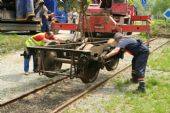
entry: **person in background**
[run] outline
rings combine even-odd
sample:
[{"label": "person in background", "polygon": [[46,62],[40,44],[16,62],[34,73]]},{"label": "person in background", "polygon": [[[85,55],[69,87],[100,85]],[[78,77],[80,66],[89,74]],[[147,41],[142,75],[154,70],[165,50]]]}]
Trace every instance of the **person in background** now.
[{"label": "person in background", "polygon": [[[72,24],[76,24],[77,22],[78,16],[78,12],[77,14],[76,8],[73,8],[73,13],[72,11],[71,18]],[[73,34],[74,34],[75,31],[73,30],[72,29],[70,33]]]},{"label": "person in background", "polygon": [[114,41],[116,42],[116,48],[114,49],[110,52],[104,56],[102,57],[105,59],[107,59],[115,55],[122,53],[122,54],[126,51],[133,55],[132,64],[132,75],[131,82],[134,83],[139,83],[138,89],[135,91],[141,92],[145,92],[145,80],[144,82],[145,75],[145,71],[148,58],[149,54],[149,49],[146,45],[145,46],[141,40],[133,38],[123,36],[121,33],[116,33],[114,37]]},{"label": "person in background", "polygon": [[46,10],[46,11],[42,13],[41,18],[41,30],[42,32],[46,32],[50,31],[49,24],[51,23],[48,21],[52,20],[52,18],[54,15],[54,13],[49,12],[51,11]]},{"label": "person in background", "polygon": [[54,15],[55,14],[48,10],[48,8],[44,5],[44,1],[42,0],[40,1],[39,2],[40,6],[39,4],[40,7],[39,7],[41,22],[40,23],[41,27],[41,31],[44,32],[49,32],[50,30],[49,25],[49,21]]},{"label": "person in background", "polygon": [[36,72],[37,72],[38,65],[38,61],[36,57],[36,52],[33,50],[27,48],[30,47],[43,46],[47,43],[52,42],[50,41],[55,41],[59,43],[61,41],[60,38],[58,38],[55,34],[54,36],[53,32],[46,32],[44,33],[39,33],[35,35],[30,38],[27,39],[25,43],[26,47],[24,51],[24,69],[25,75],[28,75],[29,73],[29,62],[32,55],[33,57],[33,71]]},{"label": "person in background", "polygon": [[16,20],[32,20],[35,15],[34,10],[34,1],[32,0],[16,0]]}]

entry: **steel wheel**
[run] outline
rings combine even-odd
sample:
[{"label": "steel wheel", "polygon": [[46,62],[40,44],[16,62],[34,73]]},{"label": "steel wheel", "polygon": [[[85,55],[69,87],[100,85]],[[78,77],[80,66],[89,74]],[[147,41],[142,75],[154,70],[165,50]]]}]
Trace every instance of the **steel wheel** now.
[{"label": "steel wheel", "polygon": [[[62,64],[62,62],[59,62],[55,61],[56,56],[57,57],[61,57],[62,55],[62,53],[54,51],[48,51],[45,53],[44,60],[44,70],[47,71],[55,71],[53,72],[61,70]],[[44,72],[45,76],[49,77],[53,77],[57,75],[55,74],[49,73],[45,73]],[[55,42],[51,42],[47,45],[57,45],[57,43]]]},{"label": "steel wheel", "polygon": [[99,72],[100,68],[97,61],[91,61],[87,64],[89,65],[86,65],[80,73],[82,82],[85,83],[89,83],[93,82],[97,79]]},{"label": "steel wheel", "polygon": [[[44,67],[45,71],[59,71],[60,70],[62,66],[62,62],[56,62],[55,59],[56,57],[60,57],[58,56],[60,55],[55,52],[52,51],[48,52],[47,51],[44,61]],[[53,77],[57,74],[46,73],[44,74],[48,77]]]},{"label": "steel wheel", "polygon": [[[90,58],[86,57],[88,56],[82,55],[80,58],[79,64],[80,63],[78,66],[80,71],[80,79],[81,79],[83,83],[89,83],[93,82],[97,79],[99,72],[100,68],[99,63],[98,61],[90,60]],[[85,50],[91,50],[93,46],[92,44],[88,44],[82,49]]]},{"label": "steel wheel", "polygon": [[107,71],[111,71],[117,68],[119,61],[119,57],[115,56],[109,59],[105,62],[105,66]]}]

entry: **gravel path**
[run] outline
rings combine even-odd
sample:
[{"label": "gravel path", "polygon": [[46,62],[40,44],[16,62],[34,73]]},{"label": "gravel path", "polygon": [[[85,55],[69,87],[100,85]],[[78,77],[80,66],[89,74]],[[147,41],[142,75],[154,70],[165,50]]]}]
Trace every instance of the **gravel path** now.
[{"label": "gravel path", "polygon": [[[45,84],[43,83],[49,82],[54,79],[58,79],[60,77],[56,77],[52,79],[48,78],[44,76],[40,76],[36,73],[33,73],[32,69],[33,71],[32,58],[30,61],[30,72],[29,76],[25,76],[24,74],[23,67],[23,57],[20,56],[21,53],[23,53],[23,51],[16,51],[9,54],[2,56],[0,56],[0,94],[0,103],[6,102],[7,101],[17,96],[22,94],[23,92],[27,92],[39,86]],[[64,37],[64,40],[68,40],[71,36],[72,39],[73,35],[74,34],[69,34],[69,31],[63,31],[61,30],[57,36],[60,37]]]},{"label": "gravel path", "polygon": [[[0,74],[0,101],[1,103],[16,97],[17,95],[21,95],[24,92],[30,91],[30,90],[34,89],[34,88],[44,84],[44,83],[53,80],[44,76],[40,76],[36,73],[33,73],[32,70],[32,62],[30,62],[30,72],[29,76],[25,76],[23,70],[23,58],[19,56],[21,52],[22,51],[18,51],[13,53],[12,53],[2,57],[0,61],[0,69],[1,67]],[[2,60],[3,59],[5,60]]]}]

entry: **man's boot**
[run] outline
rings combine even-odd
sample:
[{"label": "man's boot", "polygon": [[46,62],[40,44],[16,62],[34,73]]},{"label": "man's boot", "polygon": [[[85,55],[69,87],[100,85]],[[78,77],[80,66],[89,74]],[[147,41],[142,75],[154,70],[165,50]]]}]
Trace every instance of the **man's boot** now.
[{"label": "man's boot", "polygon": [[137,90],[135,91],[140,92],[144,93],[145,91],[145,82],[143,81],[139,81],[139,85]]}]

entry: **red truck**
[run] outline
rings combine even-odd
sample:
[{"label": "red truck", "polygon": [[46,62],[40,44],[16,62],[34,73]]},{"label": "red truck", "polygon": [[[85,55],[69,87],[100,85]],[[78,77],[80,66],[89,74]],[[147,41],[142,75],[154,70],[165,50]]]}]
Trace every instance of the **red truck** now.
[{"label": "red truck", "polygon": [[[83,26],[83,28],[86,35],[89,32],[91,32],[95,37],[96,33],[108,33],[123,32],[129,34],[130,34],[133,32],[144,32],[149,33],[150,31],[150,20],[151,20],[150,16],[143,16],[137,15],[137,11],[134,5],[129,5],[127,0],[101,0],[102,2],[98,4],[90,4],[86,10],[85,13],[84,19],[79,21],[82,22],[76,25],[74,24],[67,24],[53,23],[52,25],[52,29],[65,30],[76,30],[80,31],[80,26]],[[135,21],[144,21],[139,23],[145,23],[140,25],[135,25]],[[83,23],[83,25],[80,24]]]}]

